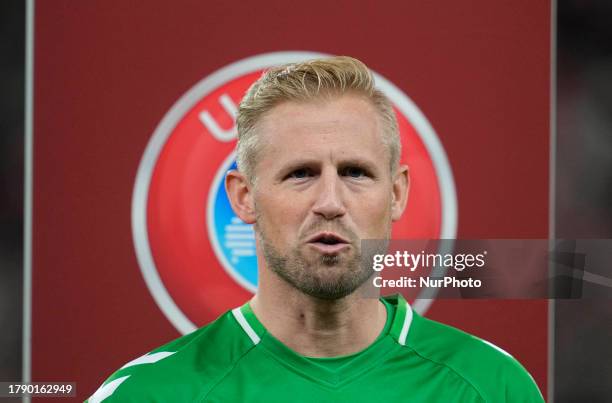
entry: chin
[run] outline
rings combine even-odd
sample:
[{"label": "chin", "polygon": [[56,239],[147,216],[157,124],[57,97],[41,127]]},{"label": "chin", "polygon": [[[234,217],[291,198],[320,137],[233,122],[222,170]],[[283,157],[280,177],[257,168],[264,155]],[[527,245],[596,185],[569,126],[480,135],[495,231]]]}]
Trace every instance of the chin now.
[{"label": "chin", "polygon": [[331,267],[339,266],[342,262],[344,259],[340,255],[336,254],[332,255],[322,255],[319,260],[322,266]]}]

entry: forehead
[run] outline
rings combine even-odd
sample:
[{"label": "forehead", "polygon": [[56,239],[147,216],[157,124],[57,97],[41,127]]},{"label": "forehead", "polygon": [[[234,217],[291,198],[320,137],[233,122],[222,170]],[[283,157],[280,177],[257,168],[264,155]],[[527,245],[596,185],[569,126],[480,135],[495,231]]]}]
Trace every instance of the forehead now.
[{"label": "forehead", "polygon": [[259,123],[257,129],[261,146],[260,163],[272,158],[315,157],[326,152],[329,156],[355,158],[366,158],[388,166],[390,154],[383,142],[383,132],[382,119],[372,103],[366,97],[355,95],[344,95],[336,97],[297,102],[292,101],[281,103],[266,113]]}]

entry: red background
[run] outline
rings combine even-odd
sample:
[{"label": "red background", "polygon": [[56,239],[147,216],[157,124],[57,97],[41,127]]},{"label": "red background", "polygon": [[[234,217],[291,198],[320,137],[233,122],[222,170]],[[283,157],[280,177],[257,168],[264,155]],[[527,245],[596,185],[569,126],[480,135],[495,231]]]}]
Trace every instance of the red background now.
[{"label": "red background", "polygon": [[[226,2],[143,2],[58,0],[35,3],[33,265],[32,380],[37,381],[77,381],[78,399],[86,399],[109,374],[129,360],[179,335],[159,310],[145,286],[136,261],[131,234],[131,200],[136,170],[149,137],[170,106],[198,80],[231,62],[260,53],[287,50],[304,50],[356,56],[407,93],[431,121],[445,148],[455,176],[458,195],[459,238],[547,238],[548,229],[549,84],[550,80],[550,3],[529,1],[497,2],[484,1],[444,2],[396,1],[380,5],[312,0],[297,6],[284,1],[268,1],[249,4]],[[547,352],[547,305],[545,301],[437,301],[427,315],[475,334],[509,351],[525,365],[545,392]]]}]

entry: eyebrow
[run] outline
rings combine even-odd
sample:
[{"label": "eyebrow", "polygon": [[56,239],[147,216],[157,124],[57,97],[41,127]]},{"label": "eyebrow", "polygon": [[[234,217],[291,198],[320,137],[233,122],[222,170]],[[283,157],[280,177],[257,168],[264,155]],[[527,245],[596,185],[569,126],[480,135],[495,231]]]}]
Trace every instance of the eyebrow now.
[{"label": "eyebrow", "polygon": [[[320,160],[312,158],[298,158],[290,161],[279,169],[277,177],[278,179],[282,179],[291,172],[297,169],[306,167],[309,168],[314,168],[320,164]],[[378,170],[374,161],[367,159],[355,157],[351,157],[347,158],[344,158],[338,161],[336,165],[340,168],[343,168],[353,166],[365,169],[374,174],[378,174]]]},{"label": "eyebrow", "polygon": [[368,159],[356,158],[348,158],[340,161],[338,165],[341,167],[353,166],[365,169],[372,173],[376,173],[378,172],[375,162]]}]

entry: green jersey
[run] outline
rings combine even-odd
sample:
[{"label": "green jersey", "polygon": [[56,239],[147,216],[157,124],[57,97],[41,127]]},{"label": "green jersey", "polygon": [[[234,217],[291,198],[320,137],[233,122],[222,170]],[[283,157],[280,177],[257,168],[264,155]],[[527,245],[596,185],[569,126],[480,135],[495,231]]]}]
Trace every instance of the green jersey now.
[{"label": "green jersey", "polygon": [[329,358],[310,358],[299,355],[268,333],[247,304],[226,313],[210,324],[128,363],[113,374],[89,399],[88,403],[137,402],[359,402],[542,402],[543,398],[531,376],[516,360],[499,348],[456,329],[419,316],[401,296],[381,298],[387,308],[387,324],[378,339],[364,350],[352,355]]}]

